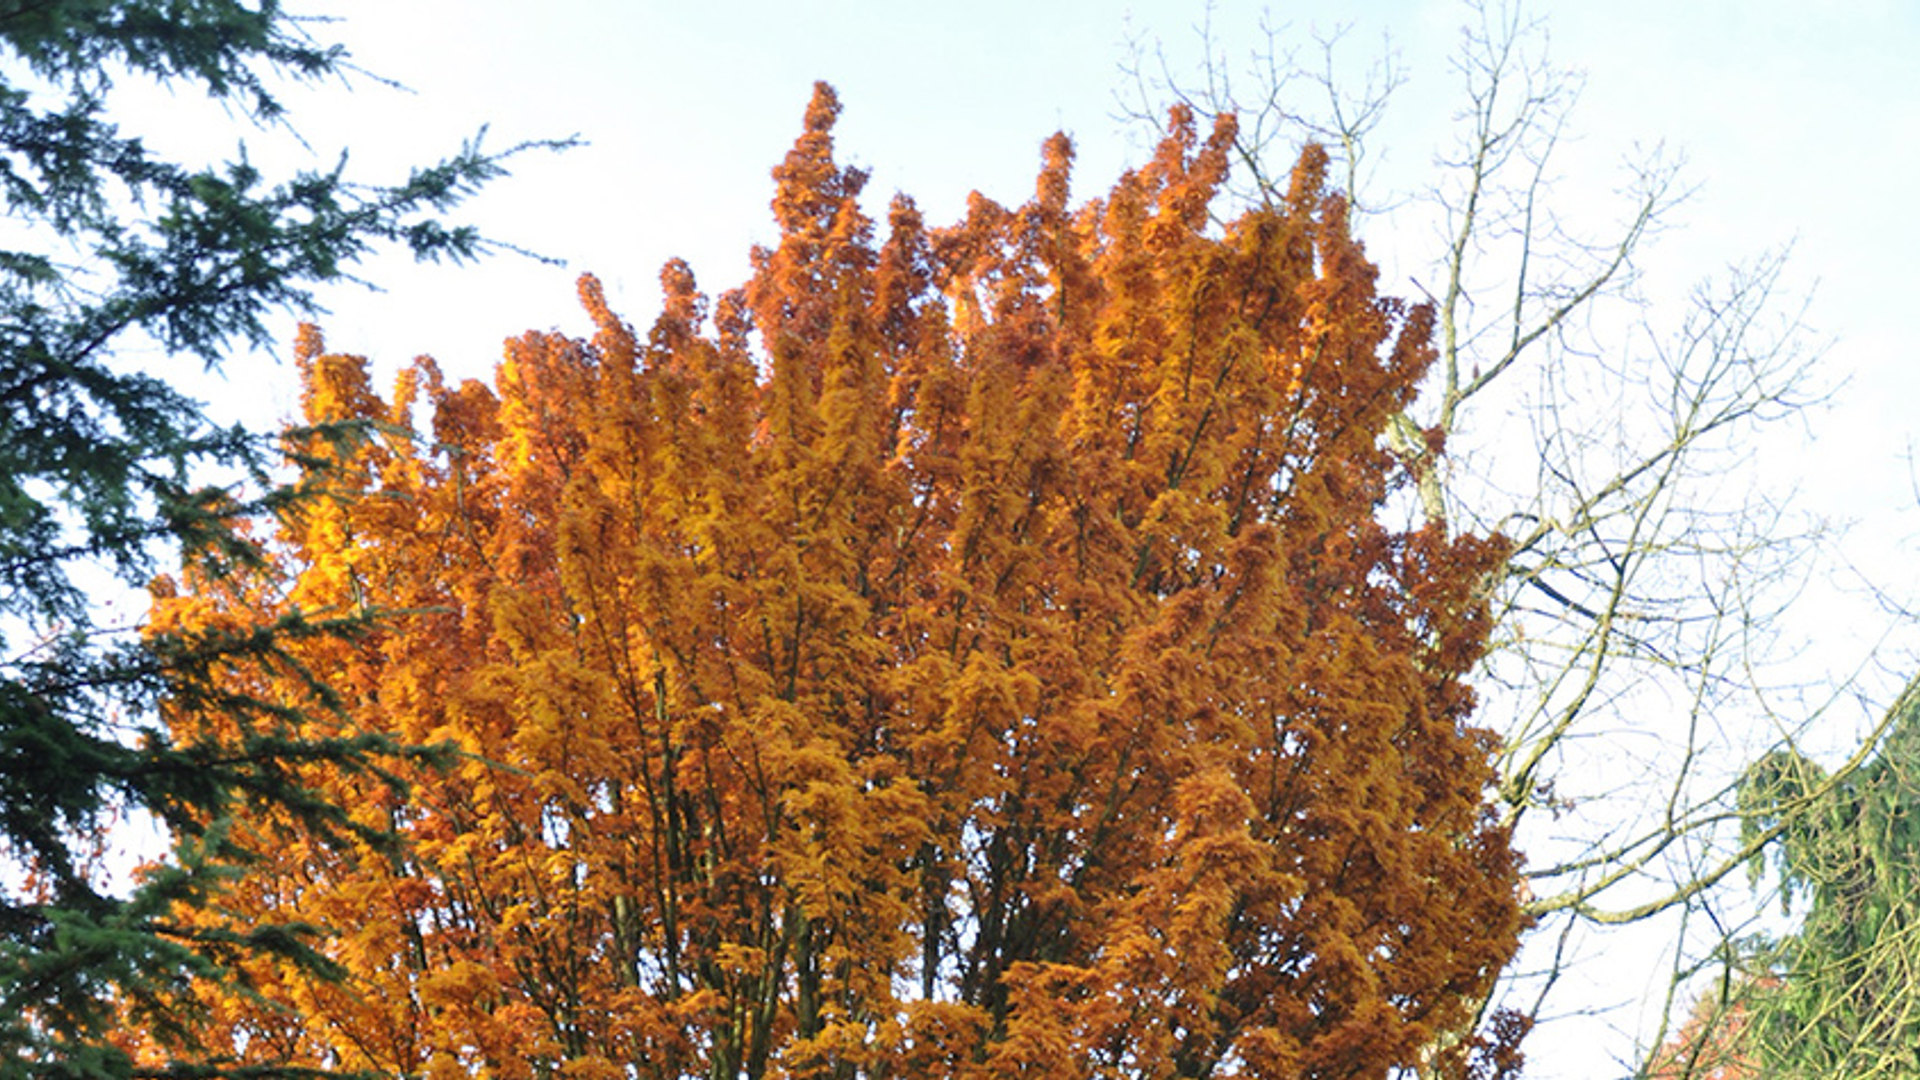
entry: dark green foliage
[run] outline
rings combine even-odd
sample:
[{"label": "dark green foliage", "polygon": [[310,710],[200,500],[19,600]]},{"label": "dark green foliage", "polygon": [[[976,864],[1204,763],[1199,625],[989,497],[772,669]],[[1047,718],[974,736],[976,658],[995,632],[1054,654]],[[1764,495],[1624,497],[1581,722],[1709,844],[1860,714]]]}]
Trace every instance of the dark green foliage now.
[{"label": "dark green foliage", "polygon": [[[1908,1077],[1920,1075],[1920,681],[1910,684],[1892,710],[1878,752],[1858,768],[1830,775],[1803,757],[1783,751],[1772,753],[1749,770],[1740,796],[1748,836],[1778,832],[1774,861],[1785,901],[1802,916],[1800,930],[1760,949],[1741,996],[1749,1017],[1743,1036],[1761,1075],[1773,1077]],[[1758,856],[1756,874],[1766,868]]]},{"label": "dark green foliage", "polygon": [[[314,40],[271,0],[0,0],[0,194],[8,219],[0,237],[0,1076],[109,1077],[130,1075],[134,1063],[104,1040],[118,1008],[152,1026],[175,1023],[156,1003],[241,949],[266,949],[318,961],[299,926],[185,932],[167,921],[173,904],[197,902],[246,861],[218,824],[229,807],[270,805],[294,828],[356,832],[340,809],[316,799],[299,783],[300,769],[318,763],[361,772],[376,786],[393,747],[375,737],[312,740],[297,733],[306,714],[325,714],[338,704],[310,679],[308,700],[267,702],[213,689],[219,668],[289,669],[289,644],[307,635],[350,632],[363,615],[296,617],[263,633],[143,636],[100,615],[97,590],[143,586],[159,560],[184,558],[210,566],[259,564],[237,522],[275,511],[299,493],[273,490],[262,468],[270,447],[245,431],[215,429],[165,375],[131,370],[115,356],[129,342],[157,343],[169,357],[213,364],[235,343],[262,344],[270,312],[309,306],[314,285],[341,278],[376,245],[403,244],[421,258],[466,260],[488,247],[475,231],[437,218],[502,169],[477,143],[391,187],[351,184],[340,167],[271,182],[244,159],[213,166],[162,160],[106,118],[116,79],[203,90],[263,126],[282,122],[273,84],[342,73],[344,53]],[[116,821],[151,813],[181,842],[174,863],[132,892],[104,884],[98,859]],[[156,714],[161,699],[223,711],[238,734],[228,741],[173,746]],[[179,1066],[179,1075],[211,1075],[208,1065]]]}]

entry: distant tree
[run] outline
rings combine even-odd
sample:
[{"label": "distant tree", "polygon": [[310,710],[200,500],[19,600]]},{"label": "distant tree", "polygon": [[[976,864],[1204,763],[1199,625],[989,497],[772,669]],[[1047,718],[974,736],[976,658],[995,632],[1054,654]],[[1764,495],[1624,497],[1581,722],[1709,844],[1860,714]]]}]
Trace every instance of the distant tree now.
[{"label": "distant tree", "polygon": [[[101,613],[97,590],[144,586],[158,557],[185,554],[208,572],[251,565],[259,556],[237,522],[286,507],[289,497],[258,473],[266,450],[244,431],[216,430],[160,370],[142,370],[121,353],[130,342],[170,363],[217,363],[234,342],[262,344],[269,311],[308,306],[314,284],[339,279],[376,244],[401,243],[423,258],[467,259],[487,246],[472,229],[446,226],[436,217],[502,171],[476,144],[390,188],[351,183],[339,169],[270,181],[244,159],[213,167],[162,159],[108,118],[119,84],[151,81],[205,93],[264,126],[283,122],[274,84],[340,75],[342,50],[315,41],[272,0],[10,0],[0,4],[0,194],[8,222],[0,241],[0,1076],[124,1077],[136,1064],[106,1037],[122,1019],[165,1035],[171,1016],[149,1006],[226,958],[255,949],[301,953],[299,936],[277,927],[184,927],[170,912],[234,870],[243,855],[221,823],[239,805],[274,805],[321,832],[355,829],[340,809],[301,785],[294,766],[317,761],[365,774],[388,743],[371,733],[316,740],[288,733],[300,715],[333,702],[321,685],[270,701],[221,688],[210,676],[241,666],[283,664],[287,642],[341,629],[297,614],[235,635],[137,633],[133,623]],[[181,841],[176,860],[135,888],[101,872],[119,822],[153,815]],[[154,705],[163,694],[230,717],[226,734],[178,741],[163,728]]]},{"label": "distant tree", "polygon": [[1779,837],[1772,854],[1755,857],[1756,880],[1770,862],[1784,901],[1800,905],[1798,929],[1741,953],[1741,1047],[1763,1075],[1773,1077],[1908,1077],[1920,1072],[1920,685],[1917,680],[1889,711],[1883,740],[1869,740],[1856,760],[1829,772],[1803,754],[1787,750],[1772,752],[1750,770],[1740,796],[1749,837]]},{"label": "distant tree", "polygon": [[[1235,131],[1225,118],[1203,139],[1182,109],[1151,162],[1087,205],[1068,205],[1069,143],[1050,140],[1034,200],[1011,210],[976,195],[964,223],[935,230],[900,196],[881,242],[856,201],[866,177],[832,159],[836,98],[822,85],[777,176],[778,246],[755,251],[753,279],[710,306],[683,263],[666,266],[664,311],[643,338],[610,313],[593,278],[580,285],[595,337],[530,334],[510,344],[494,385],[450,386],[423,360],[382,400],[361,361],[301,340],[307,423],[364,423],[379,436],[354,444],[299,443],[341,495],[282,519],[283,561],[263,577],[186,575],[159,607],[167,624],[238,632],[302,612],[378,606],[412,613],[357,640],[300,643],[304,667],[340,687],[361,723],[417,741],[456,740],[469,756],[410,805],[377,795],[356,803],[356,822],[407,834],[405,857],[284,842],[206,918],[310,920],[343,931],[328,954],[355,978],[334,986],[264,958],[248,964],[253,997],[208,987],[209,1041],[252,1063],[338,1064],[391,1074],[700,1077],[1381,1077],[1412,1065],[1434,1031],[1464,1024],[1516,945],[1517,865],[1487,803],[1492,747],[1462,683],[1488,628],[1480,584],[1504,551],[1500,540],[1385,525],[1381,511],[1408,480],[1382,438],[1432,360],[1430,308],[1380,297],[1317,147],[1304,153],[1283,200],[1218,225],[1208,219]],[[225,719],[178,709],[182,739]],[[1499,1047],[1471,1075],[1506,1075],[1514,1060]],[[1469,1076],[1464,1046],[1431,1070]],[[273,814],[247,814],[238,835],[274,829]]]},{"label": "distant tree", "polygon": [[1639,1080],[1757,1080],[1767,1074],[1760,1071],[1747,1040],[1750,1014],[1738,995],[1747,986],[1729,971],[1721,986],[1697,1000],[1691,1014],[1666,1043],[1650,1054],[1638,1074]]},{"label": "distant tree", "polygon": [[1920,737],[1920,681],[1912,682],[1853,756],[1830,770],[1792,748],[1774,751],[1750,767],[1738,791],[1743,838],[1755,853],[1751,861],[1753,885],[1775,884],[1787,914],[1799,914],[1798,928],[1786,934],[1755,936],[1725,948],[1718,986],[1698,1000],[1688,1021],[1650,1059],[1641,1074],[1649,1080],[1745,1080],[1756,1077],[1908,1077],[1920,1070],[1920,901],[1920,831],[1913,823],[1920,810],[1920,776],[1914,763]]}]

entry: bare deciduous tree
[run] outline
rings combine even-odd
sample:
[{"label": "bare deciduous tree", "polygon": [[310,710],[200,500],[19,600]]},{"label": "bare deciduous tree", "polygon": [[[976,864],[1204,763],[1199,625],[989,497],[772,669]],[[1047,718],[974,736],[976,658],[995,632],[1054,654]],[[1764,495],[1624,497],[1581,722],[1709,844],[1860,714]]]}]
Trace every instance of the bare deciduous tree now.
[{"label": "bare deciduous tree", "polygon": [[[1368,191],[1380,124],[1408,74],[1393,53],[1353,79],[1340,66],[1349,33],[1313,36],[1307,48],[1288,51],[1284,32],[1263,25],[1246,76],[1237,77],[1210,21],[1200,29],[1207,62],[1197,79],[1182,78],[1158,49],[1136,48],[1130,73],[1141,118],[1168,95],[1203,113],[1240,114],[1241,198],[1275,198],[1274,171],[1302,139],[1327,145],[1363,219],[1424,222],[1432,243],[1410,283],[1438,312],[1440,363],[1418,403],[1396,419],[1388,438],[1414,479],[1410,512],[1463,529],[1501,532],[1513,542],[1510,555],[1491,583],[1500,638],[1482,673],[1483,718],[1503,733],[1496,801],[1528,855],[1533,944],[1490,1002],[1536,1019],[1591,1005],[1561,1000],[1567,973],[1605,949],[1610,928],[1657,926],[1670,965],[1665,1013],[1687,1006],[1694,977],[1739,934],[1754,907],[1739,870],[1775,831],[1741,833],[1735,795],[1743,768],[1773,748],[1804,746],[1814,723],[1850,699],[1840,691],[1821,701],[1788,664],[1796,650],[1782,613],[1807,582],[1828,535],[1752,468],[1756,448],[1784,438],[1824,393],[1783,250],[1756,255],[1676,298],[1642,291],[1649,245],[1687,194],[1678,161],[1656,149],[1627,162],[1608,224],[1594,225],[1583,201],[1565,197],[1567,132],[1581,80],[1546,59],[1544,32],[1512,6],[1472,0],[1453,65],[1459,94],[1454,144],[1437,157],[1428,189],[1385,198]],[[1441,1032],[1434,1057],[1462,1052],[1473,1032]],[[1878,726],[1835,777],[1866,761],[1885,726]],[[1664,1021],[1641,1050],[1664,1041]]]}]

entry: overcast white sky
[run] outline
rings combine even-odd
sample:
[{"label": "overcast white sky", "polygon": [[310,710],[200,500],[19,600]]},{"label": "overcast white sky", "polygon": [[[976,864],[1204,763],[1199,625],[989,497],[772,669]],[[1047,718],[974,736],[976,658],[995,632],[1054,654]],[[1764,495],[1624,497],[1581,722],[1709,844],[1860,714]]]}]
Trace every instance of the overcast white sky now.
[{"label": "overcast white sky", "polygon": [[[387,372],[425,351],[455,376],[488,377],[503,338],[534,328],[586,332],[571,282],[583,270],[602,276],[616,310],[641,327],[654,317],[656,272],[667,257],[685,257],[710,293],[741,282],[750,244],[772,238],[769,171],[794,138],[813,79],[832,81],[846,107],[836,135],[841,159],[869,167],[874,211],[896,190],[913,194],[932,223],[955,220],[970,189],[1015,204],[1030,193],[1042,139],[1060,129],[1077,139],[1077,196],[1100,192],[1138,152],[1139,132],[1115,118],[1128,40],[1157,41],[1182,72],[1198,62],[1199,1],[995,0],[943,3],[801,0],[698,3],[645,0],[352,0],[328,6],[343,20],[316,33],[341,39],[365,68],[411,87],[406,93],[362,79],[350,95],[332,87],[288,99],[320,162],[349,145],[354,172],[376,179],[448,149],[489,123],[488,145],[579,133],[589,144],[560,156],[531,156],[469,209],[491,234],[567,261],[563,270],[505,256],[459,271],[373,264],[385,292],[331,291],[324,326],[334,348],[372,355]],[[1661,238],[1647,285],[1656,303],[1701,273],[1791,242],[1795,284],[1814,295],[1807,319],[1831,344],[1824,363],[1840,390],[1791,453],[1763,459],[1818,512],[1858,522],[1849,554],[1897,592],[1909,592],[1915,496],[1905,452],[1916,435],[1920,379],[1909,338],[1920,240],[1920,4],[1905,0],[1607,0],[1539,0],[1528,9],[1550,32],[1552,58],[1587,75],[1568,150],[1570,210],[1608,220],[1607,192],[1621,157],[1659,142],[1685,153],[1696,191]],[[1269,19],[1305,45],[1310,32],[1352,23],[1347,50],[1358,72],[1391,42],[1408,78],[1384,137],[1383,188],[1420,187],[1460,97],[1447,61],[1466,13],[1456,0],[1308,0],[1274,4]],[[1636,1019],[1631,1012],[1544,1030],[1530,1048],[1537,1076],[1601,1077]],[[297,397],[290,366],[241,361],[228,370],[222,406],[285,415]],[[1218,45],[1237,66],[1260,14],[1253,4],[1221,3],[1212,15]],[[1427,236],[1367,236],[1377,255],[1403,260],[1381,279],[1389,291],[1417,273]],[[1630,1001],[1644,987],[1628,984],[1610,998]]]}]

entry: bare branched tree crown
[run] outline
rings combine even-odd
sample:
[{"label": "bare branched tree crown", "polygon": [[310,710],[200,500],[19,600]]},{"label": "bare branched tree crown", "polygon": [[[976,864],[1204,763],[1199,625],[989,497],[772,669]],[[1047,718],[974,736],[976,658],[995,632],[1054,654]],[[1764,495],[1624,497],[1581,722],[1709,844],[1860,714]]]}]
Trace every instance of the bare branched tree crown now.
[{"label": "bare branched tree crown", "polygon": [[[1659,1018],[1688,1006],[1703,972],[1728,958],[1760,909],[1737,870],[1780,836],[1778,828],[1744,829],[1735,796],[1743,770],[1773,749],[1799,749],[1855,688],[1807,686],[1788,663],[1797,647],[1784,616],[1828,554],[1831,531],[1753,473],[1753,447],[1781,439],[1829,393],[1784,249],[1758,252],[1678,296],[1643,287],[1651,246],[1690,193],[1680,158],[1659,148],[1627,159],[1606,213],[1575,197],[1566,170],[1582,79],[1549,60],[1545,29],[1513,5],[1472,0],[1453,56],[1455,141],[1437,154],[1419,190],[1379,190],[1384,128],[1410,72],[1390,43],[1355,75],[1349,59],[1369,46],[1353,28],[1326,34],[1265,25],[1253,41],[1221,39],[1210,20],[1199,28],[1205,64],[1189,77],[1159,43],[1135,47],[1124,109],[1144,122],[1169,94],[1201,113],[1237,113],[1240,198],[1268,202],[1290,148],[1309,140],[1328,147],[1363,238],[1427,245],[1404,258],[1405,271],[1437,307],[1440,358],[1419,401],[1394,419],[1387,440],[1418,481],[1412,514],[1460,528],[1504,533],[1512,552],[1487,585],[1495,599],[1498,643],[1481,670],[1485,720],[1504,734],[1497,797],[1527,856],[1534,944],[1489,1001],[1539,1020],[1602,1009],[1574,988],[1579,970],[1625,933],[1668,966],[1652,984]],[[1837,784],[1867,761],[1887,728],[1884,720],[1827,778]],[[1642,1053],[1666,1040],[1666,1021],[1641,1031]],[[1624,1004],[1646,986],[1645,974],[1608,1004]]]}]

